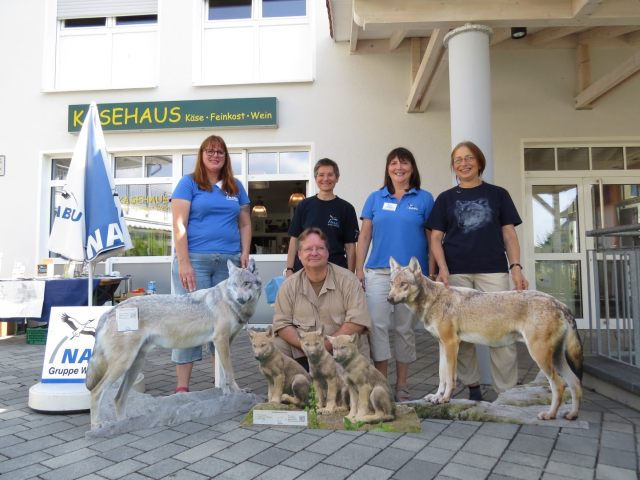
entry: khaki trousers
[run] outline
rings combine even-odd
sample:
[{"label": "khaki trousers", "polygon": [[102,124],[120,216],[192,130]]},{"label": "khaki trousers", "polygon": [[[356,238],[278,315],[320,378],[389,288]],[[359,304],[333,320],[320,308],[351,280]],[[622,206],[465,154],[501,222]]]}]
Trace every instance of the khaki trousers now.
[{"label": "khaki trousers", "polygon": [[[517,354],[516,343],[503,347],[490,347],[491,369],[494,389],[499,393],[514,387],[518,378]],[[449,280],[450,285],[472,288],[486,292],[510,290],[509,273],[490,273],[488,274],[460,274],[450,275]],[[458,381],[465,385],[474,385],[479,383],[481,377],[477,358],[475,345],[464,341],[460,343],[458,356],[457,371]]]}]

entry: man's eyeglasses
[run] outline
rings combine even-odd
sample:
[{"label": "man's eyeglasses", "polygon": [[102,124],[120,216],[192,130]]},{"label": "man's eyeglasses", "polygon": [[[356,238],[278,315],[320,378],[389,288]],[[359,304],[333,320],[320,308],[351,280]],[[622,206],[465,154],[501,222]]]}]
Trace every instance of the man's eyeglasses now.
[{"label": "man's eyeglasses", "polygon": [[204,153],[209,156],[224,156],[225,154],[225,152],[221,150],[217,150],[209,149],[208,150],[204,150]]},{"label": "man's eyeglasses", "polygon": [[474,163],[472,162],[476,160],[476,157],[472,155],[467,155],[463,157],[455,157],[453,161],[454,165],[459,165],[463,163],[463,162],[469,164]]},{"label": "man's eyeglasses", "polygon": [[317,246],[313,247],[307,247],[302,249],[302,252],[306,254],[317,253],[322,253],[326,251],[326,247],[322,246]]}]

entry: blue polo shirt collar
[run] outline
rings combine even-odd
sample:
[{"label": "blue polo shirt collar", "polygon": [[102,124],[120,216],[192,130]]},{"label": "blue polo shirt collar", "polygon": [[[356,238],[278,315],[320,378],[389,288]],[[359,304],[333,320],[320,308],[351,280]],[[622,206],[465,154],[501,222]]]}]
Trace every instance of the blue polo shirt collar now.
[{"label": "blue polo shirt collar", "polygon": [[[382,189],[382,196],[385,197],[392,197],[392,195],[389,191],[386,185]],[[413,194],[413,195],[417,194],[417,189],[414,187],[410,188],[405,194]]]}]

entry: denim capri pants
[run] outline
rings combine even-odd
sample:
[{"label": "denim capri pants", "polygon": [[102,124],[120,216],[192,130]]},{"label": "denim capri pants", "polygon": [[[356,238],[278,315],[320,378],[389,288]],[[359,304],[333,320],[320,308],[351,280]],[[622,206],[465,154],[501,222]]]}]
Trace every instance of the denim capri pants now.
[{"label": "denim capri pants", "polygon": [[[227,264],[227,260],[231,260],[236,266],[240,266],[240,254],[218,254],[198,253],[190,252],[189,256],[191,264],[194,270],[197,290],[210,288],[227,279],[229,275]],[[202,345],[197,347],[178,349],[173,349],[171,357],[172,361],[177,364],[183,364],[192,363],[202,359]],[[187,293],[183,287],[179,277],[177,257],[174,256],[172,263],[171,280],[173,294],[182,295]],[[212,342],[208,342],[209,350],[212,355],[214,351],[214,346]]]}]

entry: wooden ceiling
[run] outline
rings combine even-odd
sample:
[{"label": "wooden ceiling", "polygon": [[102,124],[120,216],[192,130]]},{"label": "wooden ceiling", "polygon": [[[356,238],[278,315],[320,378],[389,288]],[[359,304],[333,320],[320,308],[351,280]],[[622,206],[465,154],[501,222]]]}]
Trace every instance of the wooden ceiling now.
[{"label": "wooden ceiling", "polygon": [[[331,34],[336,41],[348,41],[352,54],[388,53],[409,48],[411,59],[411,85],[406,104],[407,112],[424,112],[427,108],[435,87],[447,68],[447,57],[443,41],[447,32],[466,23],[478,23],[492,28],[491,49],[541,48],[574,48],[578,74],[574,104],[576,109],[590,109],[597,100],[640,71],[640,0],[327,0]],[[592,80],[590,60],[593,49],[606,48],[622,48],[634,53],[599,79]],[[515,40],[511,38],[511,27],[527,27],[528,35],[524,38]]]}]

